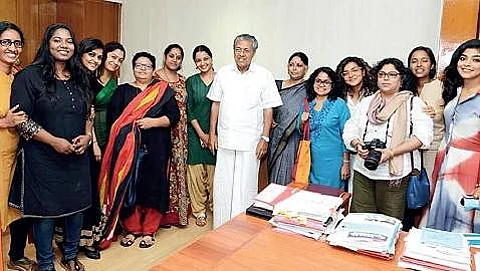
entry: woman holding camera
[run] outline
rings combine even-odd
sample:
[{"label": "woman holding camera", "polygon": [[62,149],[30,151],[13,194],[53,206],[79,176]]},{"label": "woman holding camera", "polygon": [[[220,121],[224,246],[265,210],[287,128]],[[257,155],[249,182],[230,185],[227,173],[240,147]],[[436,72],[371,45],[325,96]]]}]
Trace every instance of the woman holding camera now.
[{"label": "woman holding camera", "polygon": [[[420,98],[416,97],[416,89],[412,87],[412,74],[399,59],[388,58],[381,61],[372,69],[372,73],[377,82],[378,90],[372,95],[363,99],[358,105],[356,114],[346,123],[343,136],[345,145],[359,154],[353,166],[354,170],[352,212],[363,212],[382,213],[399,219],[403,218],[406,200],[406,191],[410,174],[414,168],[420,168],[420,155],[417,150],[421,147],[426,147],[431,143],[433,136],[433,124],[431,118],[423,110],[425,104]],[[411,160],[411,153],[413,151],[414,165]]]}]

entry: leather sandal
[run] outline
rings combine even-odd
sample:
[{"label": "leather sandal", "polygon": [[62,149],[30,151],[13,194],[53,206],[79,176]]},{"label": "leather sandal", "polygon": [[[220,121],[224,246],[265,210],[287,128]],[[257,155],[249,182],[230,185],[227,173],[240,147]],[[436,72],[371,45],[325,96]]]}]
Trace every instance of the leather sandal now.
[{"label": "leather sandal", "polygon": [[203,227],[207,224],[207,220],[205,216],[199,216],[201,217],[197,217],[195,223],[198,226]]},{"label": "leather sandal", "polygon": [[[142,248],[148,248],[154,245],[155,243],[155,239],[153,235],[145,235],[144,237],[143,235],[141,242],[140,240],[139,247]],[[151,242],[146,242],[149,241]]]},{"label": "leather sandal", "polygon": [[139,237],[136,235],[131,233],[127,233],[122,239],[120,243],[120,245],[124,247],[128,247],[132,246],[135,242],[135,240]]}]

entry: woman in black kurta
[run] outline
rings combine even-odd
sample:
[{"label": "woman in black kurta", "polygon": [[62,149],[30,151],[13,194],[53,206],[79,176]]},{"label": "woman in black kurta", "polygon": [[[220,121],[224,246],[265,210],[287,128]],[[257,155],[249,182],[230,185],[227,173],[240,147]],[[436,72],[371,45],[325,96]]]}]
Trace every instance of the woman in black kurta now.
[{"label": "woman in black kurta", "polygon": [[[179,111],[172,88],[168,86],[159,102],[161,109],[149,110],[144,117],[136,121],[140,131],[141,152],[143,156],[140,162],[136,159],[135,163],[139,163],[137,176],[129,188],[125,197],[121,214],[123,225],[128,234],[123,239],[121,244],[125,246],[132,245],[136,236],[142,236],[140,247],[150,247],[153,243],[153,236],[158,228],[161,217],[169,208],[169,185],[167,177],[167,165],[171,150],[170,127],[179,121]],[[136,96],[148,87],[157,84],[157,80],[152,81],[152,76],[155,65],[155,57],[145,52],[135,54],[132,63],[134,69],[135,81],[131,83],[126,83],[119,86],[112,98],[107,111],[108,113],[107,119],[113,122],[123,114],[130,114],[124,110]]]},{"label": "woman in black kurta", "polygon": [[47,27],[42,44],[38,51],[33,64],[19,73],[14,80],[12,88],[11,104],[17,104],[29,116],[28,120],[18,125],[17,130],[24,140],[22,144],[24,155],[22,163],[24,175],[19,180],[23,182],[17,191],[14,184],[11,203],[20,209],[24,217],[34,217],[33,233],[39,270],[54,270],[54,257],[52,246],[55,218],[63,218],[65,222],[65,240],[63,248],[63,258],[61,264],[68,270],[83,270],[83,266],[77,259],[77,254],[83,210],[87,209],[91,203],[89,160],[86,150],[91,139],[86,129],[90,104],[89,101],[88,78],[84,70],[75,65],[73,58],[76,48],[72,32],[67,25],[54,24]]}]

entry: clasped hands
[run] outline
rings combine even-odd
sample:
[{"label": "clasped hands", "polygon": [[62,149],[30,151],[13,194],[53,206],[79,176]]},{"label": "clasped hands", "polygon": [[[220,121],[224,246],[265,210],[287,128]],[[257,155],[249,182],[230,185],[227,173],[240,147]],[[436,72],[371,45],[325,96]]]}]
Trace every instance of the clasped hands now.
[{"label": "clasped hands", "polygon": [[71,142],[63,138],[56,137],[52,143],[52,147],[59,153],[64,154],[73,154],[80,155],[84,153],[88,147],[91,139],[91,135],[80,135],[70,141]]}]

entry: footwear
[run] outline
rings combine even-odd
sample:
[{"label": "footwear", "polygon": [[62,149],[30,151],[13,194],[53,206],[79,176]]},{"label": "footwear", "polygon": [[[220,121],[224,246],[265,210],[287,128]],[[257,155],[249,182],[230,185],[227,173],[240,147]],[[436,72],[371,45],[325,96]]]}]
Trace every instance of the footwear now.
[{"label": "footwear", "polygon": [[122,239],[120,243],[121,246],[125,247],[129,247],[133,245],[138,236],[135,235],[131,233],[127,233]]},{"label": "footwear", "polygon": [[200,216],[196,218],[195,224],[198,226],[203,227],[207,224],[207,220],[205,216]]},{"label": "footwear", "polygon": [[87,258],[96,260],[101,258],[101,255],[99,249],[93,246],[80,246],[79,249],[79,251],[84,253],[84,254]]},{"label": "footwear", "polygon": [[146,236],[142,236],[142,240],[140,241],[139,246],[141,248],[148,248],[154,245],[155,243],[155,237],[154,239],[153,235],[144,235]]},{"label": "footwear", "polygon": [[23,271],[35,271],[39,270],[38,264],[34,261],[26,257],[24,257],[20,259],[15,261],[9,260],[7,264],[8,269],[12,270]]},{"label": "footwear", "polygon": [[65,270],[70,271],[84,271],[85,269],[84,265],[76,258],[66,261],[62,260],[61,263],[61,265]]}]

